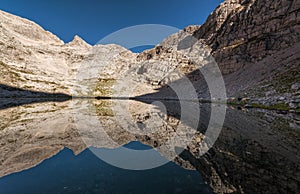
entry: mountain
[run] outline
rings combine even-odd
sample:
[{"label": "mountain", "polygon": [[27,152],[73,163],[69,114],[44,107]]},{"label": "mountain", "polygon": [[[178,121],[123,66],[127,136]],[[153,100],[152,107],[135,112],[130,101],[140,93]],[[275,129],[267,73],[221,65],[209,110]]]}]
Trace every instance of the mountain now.
[{"label": "mountain", "polygon": [[[226,87],[228,99],[229,103],[267,108],[282,109],[294,108],[299,110],[300,94],[300,67],[299,63],[300,51],[300,20],[299,13],[300,5],[299,1],[277,0],[272,1],[252,0],[226,0],[213,12],[210,15],[202,26],[193,26],[187,27],[184,31],[191,34],[196,40],[205,42],[203,44],[208,46],[212,55],[216,61],[223,75]],[[204,87],[205,81],[200,79],[201,75],[198,75],[197,91],[203,92],[202,97],[207,98],[209,94],[207,94],[208,89]],[[175,35],[169,37],[167,42],[174,42],[179,37]],[[140,55],[152,52],[146,51]],[[154,57],[160,58],[159,54]],[[239,100],[244,98],[246,101]],[[164,60],[164,56],[160,57]]]},{"label": "mountain", "polygon": [[[219,66],[224,78],[230,103],[245,104],[237,99],[250,99],[245,103],[262,107],[284,108],[299,108],[299,95],[300,81],[299,70],[300,42],[299,27],[300,19],[298,15],[300,5],[298,1],[278,0],[271,1],[253,0],[226,0],[211,14],[202,26],[189,26],[182,31],[167,38],[159,45],[140,54],[134,53],[118,45],[99,45],[91,46],[79,37],[75,36],[73,41],[66,44],[57,37],[31,21],[0,11],[1,34],[0,39],[0,59],[1,71],[3,75],[0,79],[1,84],[30,91],[26,94],[19,91],[8,91],[2,87],[0,95],[8,97],[22,95],[31,95],[31,91],[82,96],[112,95],[112,87],[120,76],[127,74],[129,69],[136,84],[143,83],[140,88],[149,88],[136,94],[146,94],[175,80],[180,79],[181,75],[173,75],[175,71],[186,75],[191,74],[199,66],[193,66],[193,62],[187,57],[192,53],[186,49],[182,51],[176,48],[180,41],[190,35],[207,47]],[[198,96],[209,99],[209,92],[203,79],[200,74],[187,77],[193,77]],[[203,57],[196,63],[208,64]],[[162,64],[154,65],[155,61]],[[156,68],[163,65],[164,69]],[[139,75],[142,68],[144,73]],[[172,78],[168,75],[172,73]]]},{"label": "mountain", "polygon": [[[121,61],[125,64],[129,61],[134,60],[134,54],[117,45],[99,45],[92,47],[79,37],[75,36],[73,40],[69,43],[65,44],[61,40],[51,33],[43,29],[38,25],[31,21],[0,11],[0,48],[1,52],[0,54],[1,76],[0,80],[1,84],[25,90],[49,93],[62,93],[70,95],[79,95],[77,91],[84,92],[84,85],[78,84],[78,79],[84,78],[75,76],[79,68],[84,72],[88,71],[93,72],[95,68],[103,67],[109,63]],[[26,94],[16,90],[5,90],[5,88],[1,88],[1,96],[6,97],[17,96],[22,97],[26,96],[31,96],[31,93]],[[98,79],[98,75],[89,75],[89,79]],[[112,65],[118,71],[118,65]],[[88,63],[89,67],[85,67],[84,63]],[[95,63],[98,67],[94,67]],[[83,95],[88,95],[87,92]]]},{"label": "mountain", "polygon": [[299,14],[300,2],[296,0],[274,0],[270,1],[258,0],[226,0],[210,15],[205,23],[199,29],[194,32],[195,37],[205,40],[206,44],[210,46],[214,57],[223,73],[226,84],[227,92],[230,97],[249,97],[258,103],[269,105],[279,103],[287,103],[291,107],[295,107],[299,101],[300,69],[299,61],[300,53],[300,19]]}]

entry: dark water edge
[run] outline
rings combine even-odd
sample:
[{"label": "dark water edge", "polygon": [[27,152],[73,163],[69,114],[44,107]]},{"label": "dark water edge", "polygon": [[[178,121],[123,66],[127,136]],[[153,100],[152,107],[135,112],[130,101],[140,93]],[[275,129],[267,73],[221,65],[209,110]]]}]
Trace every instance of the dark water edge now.
[{"label": "dark water edge", "polygon": [[[88,148],[76,157],[71,150],[65,148],[55,156],[30,169],[8,175],[0,179],[0,193],[23,194],[31,194],[80,193],[88,194],[97,193],[212,193],[211,189],[204,182],[199,172],[192,170],[186,170],[172,162],[167,163],[163,166],[154,169],[139,171],[124,170],[110,165],[97,158]],[[127,147],[139,149],[148,149],[141,144],[131,143]]]}]

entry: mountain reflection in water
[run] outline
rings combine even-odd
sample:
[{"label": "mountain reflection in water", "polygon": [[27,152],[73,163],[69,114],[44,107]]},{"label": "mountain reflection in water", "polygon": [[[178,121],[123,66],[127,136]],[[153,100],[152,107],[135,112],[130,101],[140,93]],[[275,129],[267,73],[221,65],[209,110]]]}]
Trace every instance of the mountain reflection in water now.
[{"label": "mountain reflection in water", "polygon": [[[175,158],[172,152],[162,148],[181,121],[175,116],[156,107],[151,104],[131,100],[129,113],[130,119],[137,124],[138,129],[148,134],[136,134],[121,126],[122,115],[118,115],[112,108],[114,102],[110,100],[76,100],[59,102],[49,100],[49,102],[24,103],[0,108],[0,178],[0,193],[68,193],[81,192],[92,193],[104,192],[111,193],[128,192],[137,193],[146,191],[162,193],[179,192],[201,192],[208,193],[212,191],[219,193],[240,192],[252,193],[259,192],[297,193],[300,183],[299,129],[300,117],[296,114],[287,114],[283,115],[272,111],[254,109],[250,110],[239,110],[228,107],[224,126],[218,140],[210,150],[203,156],[198,155],[201,149],[203,136],[210,116],[210,106],[223,106],[207,104],[201,105],[201,114],[198,132],[194,133],[188,145],[180,155]],[[116,168],[98,159],[88,148],[113,150],[123,146],[130,149],[145,150],[152,148],[171,162],[158,168],[144,171],[133,171]],[[128,119],[128,114],[123,116]]]},{"label": "mountain reflection in water", "polygon": [[[207,185],[204,184],[200,174],[196,171],[186,170],[171,162],[163,166],[151,170],[141,171],[134,171],[126,170],[114,167],[100,160],[88,149],[76,156],[74,156],[71,150],[66,148],[59,153],[51,158],[46,160],[41,164],[31,169],[10,175],[0,179],[0,187],[1,193],[12,193],[16,194],[27,193],[35,194],[44,193],[159,193],[212,193]],[[138,149],[142,145],[137,145]]]}]

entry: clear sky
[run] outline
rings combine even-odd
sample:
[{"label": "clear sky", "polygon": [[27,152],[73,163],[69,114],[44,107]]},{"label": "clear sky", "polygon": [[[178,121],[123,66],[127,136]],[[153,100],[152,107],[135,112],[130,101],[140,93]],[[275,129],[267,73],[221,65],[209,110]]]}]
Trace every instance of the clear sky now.
[{"label": "clear sky", "polygon": [[181,29],[188,25],[198,24],[199,25],[203,23],[209,15],[223,0],[164,0],[77,0],[1,0],[0,5],[0,9],[16,15],[24,17],[34,21],[46,29],[57,35],[61,39],[66,42],[71,41],[76,34],[81,37],[89,43],[93,45],[97,43],[100,39],[113,32],[122,28],[140,24],[161,24],[173,26]]}]

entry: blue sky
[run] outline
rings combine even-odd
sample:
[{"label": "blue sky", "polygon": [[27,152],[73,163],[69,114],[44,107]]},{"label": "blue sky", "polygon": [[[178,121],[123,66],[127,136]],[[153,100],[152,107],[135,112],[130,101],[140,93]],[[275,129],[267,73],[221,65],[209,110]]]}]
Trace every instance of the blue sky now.
[{"label": "blue sky", "polygon": [[76,34],[81,37],[89,43],[93,45],[97,43],[100,39],[113,32],[122,28],[134,25],[143,24],[161,24],[173,26],[181,29],[188,25],[201,24],[205,21],[207,17],[223,0],[211,0],[207,1],[199,0],[188,0],[184,1],[174,0],[170,1],[158,0],[101,0],[47,0],[2,0],[0,3],[0,9],[16,15],[24,17],[34,21],[46,29],[57,35],[61,39],[66,42],[71,41]]}]

